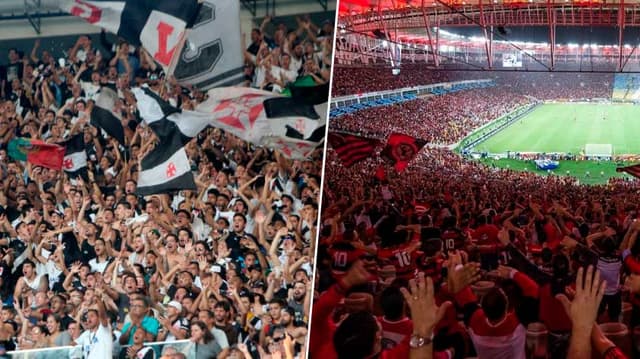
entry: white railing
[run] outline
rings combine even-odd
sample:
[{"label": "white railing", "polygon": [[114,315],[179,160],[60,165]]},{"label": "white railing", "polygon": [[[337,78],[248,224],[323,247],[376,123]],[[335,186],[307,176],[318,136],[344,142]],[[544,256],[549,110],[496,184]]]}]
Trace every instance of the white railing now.
[{"label": "white railing", "polygon": [[[78,345],[76,346],[70,346],[43,348],[37,349],[19,350],[7,352],[7,356],[12,359],[83,359],[82,347]],[[145,346],[152,347],[156,352],[158,358],[167,347],[173,347],[178,352],[184,353],[188,359],[195,357],[195,347],[189,339],[166,342],[156,342],[144,343]],[[129,346],[121,346],[114,342],[113,358],[117,358],[120,351],[125,350]]]}]

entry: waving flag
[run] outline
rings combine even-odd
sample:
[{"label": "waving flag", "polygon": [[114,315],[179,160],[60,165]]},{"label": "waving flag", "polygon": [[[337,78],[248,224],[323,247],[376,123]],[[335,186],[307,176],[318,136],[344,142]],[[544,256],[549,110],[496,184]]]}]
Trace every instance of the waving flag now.
[{"label": "waving flag", "polygon": [[138,179],[138,194],[143,195],[186,189],[196,189],[190,163],[185,151],[184,146],[191,138],[195,137],[208,122],[208,116],[198,114],[192,111],[183,111],[172,106],[148,88],[134,88],[132,91],[136,97],[141,119],[147,123],[158,138],[159,142],[156,146],[141,162],[141,169]]},{"label": "waving flag", "polygon": [[117,92],[112,88],[108,86],[102,86],[98,94],[94,106],[91,112],[91,124],[104,130],[110,136],[116,139],[120,144],[125,145],[125,137],[124,128],[121,121],[121,116],[113,110],[118,97]]},{"label": "waving flag", "polygon": [[8,145],[8,155],[16,160],[29,162],[34,165],[56,170],[60,170],[62,167],[65,150],[62,146],[54,144],[49,144],[39,140],[34,140],[27,138],[17,138],[11,140]]},{"label": "waving flag", "polygon": [[635,164],[637,165],[633,165],[624,167],[620,167],[616,168],[616,172],[625,172],[637,178],[640,178],[640,164]]},{"label": "waving flag", "polygon": [[65,153],[63,161],[63,168],[70,178],[82,177],[86,181],[88,180],[87,171],[87,155],[85,150],[84,135],[83,133],[78,133],[63,143],[65,147]]},{"label": "waving flag", "polygon": [[240,1],[190,0],[63,0],[60,6],[61,9],[81,18],[96,26],[102,27],[137,46],[142,45],[170,76],[172,73],[180,84],[189,84],[204,90],[214,87],[233,85],[243,81],[243,50],[241,46]]},{"label": "waving flag", "polygon": [[337,152],[338,156],[346,167],[349,167],[358,162],[373,156],[376,147],[379,143],[379,141],[375,139],[370,139],[349,134],[337,132],[329,132],[328,137],[329,143],[333,149]]},{"label": "waving flag", "polygon": [[382,153],[386,157],[392,161],[396,170],[400,172],[407,168],[409,163],[417,154],[426,143],[426,141],[420,140],[407,135],[397,133],[393,133],[389,138],[386,146]]},{"label": "waving flag", "polygon": [[305,158],[324,141],[327,109],[328,89],[328,84],[304,89],[296,89],[292,91],[293,97],[285,97],[269,92],[247,88],[219,88],[208,91],[209,99],[201,104],[195,109],[199,112],[209,114],[211,119],[210,126],[220,128],[256,145],[278,149],[286,156],[290,158]]},{"label": "waving flag", "polygon": [[185,36],[185,29],[196,20],[200,8],[197,0],[157,0],[151,1],[129,0],[112,1],[94,0],[63,0],[60,5],[61,9],[73,15],[84,19],[93,25],[104,28],[136,46],[144,46],[154,59],[167,70],[170,66],[175,54],[179,53]]}]

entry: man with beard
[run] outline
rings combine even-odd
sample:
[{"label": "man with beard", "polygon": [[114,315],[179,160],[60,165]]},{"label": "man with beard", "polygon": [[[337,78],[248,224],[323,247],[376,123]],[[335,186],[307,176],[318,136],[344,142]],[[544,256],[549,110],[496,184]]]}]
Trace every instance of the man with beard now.
[{"label": "man with beard", "polygon": [[288,307],[292,309],[294,313],[295,321],[302,321],[308,317],[308,311],[307,309],[310,303],[307,296],[307,287],[304,282],[300,281],[295,282],[291,291],[292,292],[290,298],[288,302]]},{"label": "man with beard", "polygon": [[229,343],[236,343],[237,341],[239,330],[236,326],[231,323],[229,316],[230,310],[230,306],[228,302],[224,301],[221,301],[215,304],[214,311],[215,327],[225,332],[227,339]]},{"label": "man with beard", "polygon": [[281,312],[281,321],[280,325],[283,327],[288,335],[292,336],[295,341],[297,345],[304,345],[307,333],[307,329],[305,326],[301,326],[297,323],[301,323],[295,318],[297,314],[292,307],[288,306],[283,308]]},{"label": "man with beard", "polygon": [[61,331],[68,329],[69,325],[73,322],[73,318],[68,315],[66,309],[67,300],[64,296],[57,294],[52,297],[50,301],[51,305],[51,310],[52,314],[55,314],[59,316],[61,325],[60,328]]}]

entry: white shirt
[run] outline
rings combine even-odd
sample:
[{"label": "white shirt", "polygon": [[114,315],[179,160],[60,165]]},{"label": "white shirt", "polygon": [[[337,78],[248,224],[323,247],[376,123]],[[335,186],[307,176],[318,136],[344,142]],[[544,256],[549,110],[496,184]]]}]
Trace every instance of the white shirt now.
[{"label": "white shirt", "polygon": [[82,347],[83,355],[84,359],[107,359],[112,357],[113,341],[110,326],[106,327],[100,323],[96,332],[92,333],[91,331],[87,330],[83,332],[76,342]]}]

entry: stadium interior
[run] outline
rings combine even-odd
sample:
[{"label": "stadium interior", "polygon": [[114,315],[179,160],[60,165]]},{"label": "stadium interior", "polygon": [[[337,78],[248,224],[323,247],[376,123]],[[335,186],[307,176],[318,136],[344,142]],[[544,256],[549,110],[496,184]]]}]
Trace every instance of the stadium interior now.
[{"label": "stadium interior", "polygon": [[[362,357],[380,350],[363,345],[354,349],[348,342],[365,343],[373,329],[343,340],[338,336],[356,327],[356,320],[381,330],[383,356],[406,357],[409,345],[414,351],[424,337],[433,339],[433,357],[577,358],[594,357],[638,357],[640,353],[640,307],[634,285],[640,251],[637,240],[637,179],[628,173],[638,161],[640,149],[635,146],[639,84],[640,3],[636,1],[508,0],[429,0],[423,1],[347,0],[340,1],[322,212],[323,229],[318,250],[317,289],[322,293],[317,308],[333,303],[338,309],[332,318],[313,314],[311,350],[323,339],[314,337],[316,329],[327,330],[325,320],[338,326],[331,348],[341,357]],[[581,268],[596,267],[607,280],[607,288],[598,311],[582,307],[592,339],[579,341],[579,314],[562,307],[568,286],[583,287]],[[434,284],[435,308],[446,306],[448,311],[439,321],[416,303],[422,290],[414,285],[422,273]]]}]

